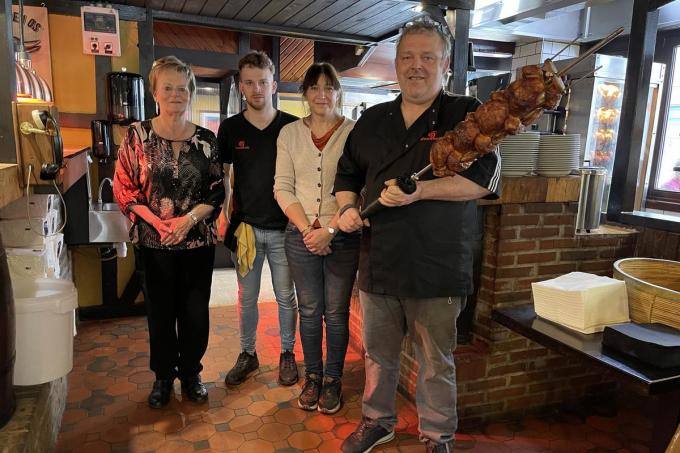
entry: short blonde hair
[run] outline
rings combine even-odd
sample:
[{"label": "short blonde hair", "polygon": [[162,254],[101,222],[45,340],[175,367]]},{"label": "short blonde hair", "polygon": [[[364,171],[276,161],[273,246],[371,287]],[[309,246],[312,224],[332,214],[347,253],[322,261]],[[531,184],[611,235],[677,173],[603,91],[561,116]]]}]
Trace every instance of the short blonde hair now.
[{"label": "short blonde hair", "polygon": [[443,25],[430,19],[425,18],[407,23],[401,30],[396,42],[396,50],[398,54],[400,44],[404,37],[410,34],[425,33],[429,33],[434,34],[440,38],[443,48],[443,58],[447,58],[451,56],[451,47],[452,49],[450,33],[446,30],[445,30]]},{"label": "short blonde hair", "polygon": [[188,80],[188,88],[190,93],[190,97],[193,98],[196,91],[196,80],[191,67],[174,56],[167,56],[155,60],[149,74],[149,78],[152,94],[155,93],[158,74],[162,71],[170,70],[178,72],[185,75]]}]

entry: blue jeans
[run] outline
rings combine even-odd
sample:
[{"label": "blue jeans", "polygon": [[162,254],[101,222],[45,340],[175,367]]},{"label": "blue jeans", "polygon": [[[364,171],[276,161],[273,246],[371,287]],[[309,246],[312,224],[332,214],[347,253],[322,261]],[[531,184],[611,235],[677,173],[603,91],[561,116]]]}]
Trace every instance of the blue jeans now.
[{"label": "blue jeans", "polygon": [[[297,228],[290,224],[286,230],[286,253],[295,285],[298,301],[300,317],[300,333],[307,376],[313,374],[337,378],[342,377],[349,336],[349,305],[352,289],[358,266],[360,234],[347,234],[340,232],[332,241],[330,245],[332,253],[326,256],[318,256],[308,251]],[[323,326],[324,320],[326,325],[326,365],[324,370],[322,354]]]},{"label": "blue jeans", "polygon": [[[297,315],[297,309],[293,285],[284,248],[285,232],[277,230],[269,230],[253,227],[256,240],[256,255],[252,269],[243,277],[236,271],[239,290],[238,295],[238,307],[241,350],[253,354],[256,349],[256,333],[259,317],[259,313],[257,304],[259,296],[263,264],[266,256],[270,268],[273,287],[278,307],[281,344],[281,350],[293,351],[295,342]],[[232,262],[237,263],[236,254],[232,252]]]}]

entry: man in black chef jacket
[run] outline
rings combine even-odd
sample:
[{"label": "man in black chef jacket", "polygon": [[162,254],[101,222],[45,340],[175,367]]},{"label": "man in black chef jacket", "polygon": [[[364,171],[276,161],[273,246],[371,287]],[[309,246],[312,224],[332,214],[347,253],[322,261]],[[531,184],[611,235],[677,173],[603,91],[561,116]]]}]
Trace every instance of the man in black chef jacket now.
[{"label": "man in black chef jacket", "polygon": [[[468,169],[452,177],[435,178],[430,170],[422,178],[413,194],[404,194],[395,183],[395,178],[418,171],[429,163],[429,150],[434,140],[452,128],[480,105],[474,98],[449,94],[443,91],[443,76],[449,68],[451,46],[449,36],[439,25],[429,22],[415,22],[406,26],[399,37],[395,63],[401,94],[395,101],[377,105],[364,112],[349,137],[339,163],[334,190],[342,213],[338,226],[347,233],[363,228],[358,282],[363,316],[366,380],[363,398],[363,417],[358,427],[343,443],[342,450],[346,453],[364,452],[392,439],[397,418],[395,403],[402,338],[407,331],[414,344],[419,366],[416,395],[420,434],[428,452],[451,452],[457,426],[455,372],[453,354],[456,344],[456,320],[464,305],[466,296],[472,292],[472,267],[476,225],[476,199],[496,198],[500,190],[500,158],[496,152],[483,156]],[[365,186],[365,205],[379,198],[385,207],[364,224],[356,206],[358,195]]]}]

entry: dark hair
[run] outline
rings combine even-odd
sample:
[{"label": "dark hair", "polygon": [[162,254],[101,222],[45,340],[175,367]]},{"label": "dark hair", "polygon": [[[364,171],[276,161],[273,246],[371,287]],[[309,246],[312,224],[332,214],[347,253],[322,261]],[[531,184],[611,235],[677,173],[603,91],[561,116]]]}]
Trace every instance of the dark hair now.
[{"label": "dark hair", "polygon": [[341,91],[341,84],[336,69],[329,63],[324,62],[320,63],[314,63],[307,69],[300,89],[303,96],[311,86],[316,85],[321,75],[324,75],[327,80],[333,87],[337,91]]},{"label": "dark hair", "polygon": [[242,71],[243,67],[250,66],[261,69],[269,69],[273,76],[275,73],[275,67],[271,59],[265,52],[261,51],[251,51],[242,58],[240,60],[238,65],[239,71]]}]

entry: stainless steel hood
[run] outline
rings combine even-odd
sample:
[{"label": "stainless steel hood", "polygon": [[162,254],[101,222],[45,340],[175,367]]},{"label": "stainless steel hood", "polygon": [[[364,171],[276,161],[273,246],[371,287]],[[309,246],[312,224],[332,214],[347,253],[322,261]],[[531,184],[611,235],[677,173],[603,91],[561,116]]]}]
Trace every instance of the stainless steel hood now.
[{"label": "stainless steel hood", "polygon": [[[569,41],[581,35],[580,42],[588,42],[600,39],[619,26],[629,27],[632,13],[632,2],[628,0],[518,0],[477,1],[478,8],[472,12],[470,37],[512,41],[517,41],[524,37],[563,41]],[[659,11],[659,29],[674,28],[680,26],[680,2],[676,1],[662,7]]]}]

